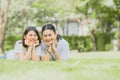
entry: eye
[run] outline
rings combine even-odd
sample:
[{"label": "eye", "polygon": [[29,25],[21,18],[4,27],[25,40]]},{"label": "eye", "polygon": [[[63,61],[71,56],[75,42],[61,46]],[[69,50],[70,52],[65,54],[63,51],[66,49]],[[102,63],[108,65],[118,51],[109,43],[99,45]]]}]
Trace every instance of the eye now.
[{"label": "eye", "polygon": [[32,36],[32,34],[29,34],[29,36]]},{"label": "eye", "polygon": [[47,35],[42,35],[45,37],[47,37]]},{"label": "eye", "polygon": [[49,36],[52,36],[52,34],[49,34]]},{"label": "eye", "polygon": [[37,37],[36,33],[35,35],[34,33],[34,37]]}]

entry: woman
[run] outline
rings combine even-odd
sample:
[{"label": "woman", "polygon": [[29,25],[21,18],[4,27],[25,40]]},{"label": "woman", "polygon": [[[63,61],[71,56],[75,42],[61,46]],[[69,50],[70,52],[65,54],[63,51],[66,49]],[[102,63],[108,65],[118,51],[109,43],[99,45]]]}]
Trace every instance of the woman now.
[{"label": "woman", "polygon": [[19,60],[38,60],[36,61],[40,60],[40,55],[41,45],[40,47],[41,40],[38,32],[36,28],[34,27],[27,27],[25,30],[23,35],[23,39],[16,42],[15,46],[15,50],[14,48],[16,54],[17,54]]},{"label": "woman", "polygon": [[42,32],[42,37],[41,52],[42,60],[58,60],[62,59],[63,60],[67,60],[69,57],[70,52],[69,54],[70,51],[69,50],[69,45],[67,41],[60,37],[62,36],[58,35],[56,31],[54,26],[51,24],[47,24],[43,26],[42,29],[41,34]]}]

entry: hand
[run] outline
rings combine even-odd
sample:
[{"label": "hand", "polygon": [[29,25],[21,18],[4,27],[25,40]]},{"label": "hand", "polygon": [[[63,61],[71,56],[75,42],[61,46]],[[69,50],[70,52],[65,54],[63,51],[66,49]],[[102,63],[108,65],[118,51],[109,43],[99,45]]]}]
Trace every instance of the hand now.
[{"label": "hand", "polygon": [[49,48],[51,48],[51,51],[55,51],[53,52],[57,51],[57,41],[56,40],[52,40],[51,45],[50,43]]},{"label": "hand", "polygon": [[49,45],[48,48],[48,50],[47,50],[50,54],[52,51],[52,45]]},{"label": "hand", "polygon": [[55,51],[57,50],[57,43],[52,43],[52,50]]},{"label": "hand", "polygon": [[30,40],[25,40],[25,45],[29,46],[33,45],[30,43]]},{"label": "hand", "polygon": [[39,45],[39,40],[35,40],[33,46],[35,46]]},{"label": "hand", "polygon": [[53,41],[49,42],[44,41],[44,44],[49,47],[52,43],[52,42]]},{"label": "hand", "polygon": [[37,46],[39,43],[39,41],[37,40],[25,40],[25,44],[28,46]]}]

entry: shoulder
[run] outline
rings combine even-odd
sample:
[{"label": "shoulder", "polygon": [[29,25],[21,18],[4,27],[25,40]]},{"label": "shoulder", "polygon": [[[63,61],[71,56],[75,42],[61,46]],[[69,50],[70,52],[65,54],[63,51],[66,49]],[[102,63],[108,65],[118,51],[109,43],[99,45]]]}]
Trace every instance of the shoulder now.
[{"label": "shoulder", "polygon": [[66,41],[66,40],[62,38],[61,41],[60,39],[58,43],[68,43],[68,41]]},{"label": "shoulder", "polygon": [[16,52],[21,51],[19,52],[24,51],[25,48],[22,43],[22,40],[18,40],[18,42],[17,40],[14,47],[15,51]]},{"label": "shoulder", "polygon": [[15,45],[22,45],[22,40],[17,40],[19,41],[16,41]]},{"label": "shoulder", "polygon": [[17,40],[19,41],[15,41],[17,42],[15,43],[22,44],[22,40]]},{"label": "shoulder", "polygon": [[65,44],[69,45],[68,42],[67,40],[66,42],[66,40],[62,38],[62,39],[58,41],[58,44]]}]

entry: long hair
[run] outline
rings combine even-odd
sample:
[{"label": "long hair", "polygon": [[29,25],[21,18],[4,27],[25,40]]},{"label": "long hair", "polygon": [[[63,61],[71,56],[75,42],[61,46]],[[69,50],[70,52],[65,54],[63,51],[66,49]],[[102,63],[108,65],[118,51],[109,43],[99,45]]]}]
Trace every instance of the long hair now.
[{"label": "long hair", "polygon": [[29,47],[25,44],[25,41],[24,36],[26,36],[27,35],[29,31],[34,31],[37,35],[39,43],[41,43],[41,39],[38,31],[34,26],[30,26],[26,28],[23,34],[22,43],[25,48]]}]

